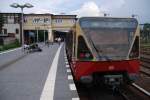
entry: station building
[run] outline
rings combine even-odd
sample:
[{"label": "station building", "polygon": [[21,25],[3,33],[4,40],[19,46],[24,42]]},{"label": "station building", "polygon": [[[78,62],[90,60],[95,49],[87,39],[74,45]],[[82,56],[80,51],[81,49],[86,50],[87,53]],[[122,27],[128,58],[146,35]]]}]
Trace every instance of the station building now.
[{"label": "station building", "polygon": [[0,16],[3,16],[1,17],[2,19],[0,20],[3,20],[3,24],[4,23],[2,28],[2,32],[0,34],[0,43],[2,39],[5,38],[11,40],[13,40],[15,38],[19,40],[20,42],[20,33],[21,23],[20,22],[21,18],[21,14],[19,13],[0,13]]},{"label": "station building", "polygon": [[[52,42],[56,39],[55,38],[62,36],[60,37],[63,37],[65,32],[69,32],[74,24],[75,24],[76,19],[76,15],[55,15],[51,14],[47,13],[49,14],[24,14],[24,21],[23,25],[24,35],[24,41],[28,43],[37,42],[42,42],[47,40]],[[4,19],[3,31],[4,32],[0,33],[0,37],[14,37],[20,41],[21,41],[22,37],[21,39],[21,13],[0,13],[1,17],[2,15]]]}]

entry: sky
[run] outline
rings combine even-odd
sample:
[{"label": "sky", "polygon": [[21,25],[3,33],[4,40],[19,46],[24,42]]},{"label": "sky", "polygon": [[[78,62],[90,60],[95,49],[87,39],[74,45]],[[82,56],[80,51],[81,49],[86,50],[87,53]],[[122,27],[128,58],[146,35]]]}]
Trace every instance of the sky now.
[{"label": "sky", "polygon": [[150,8],[149,3],[150,5],[150,0],[0,0],[0,12],[20,12],[20,9],[12,8],[9,5],[13,3],[17,3],[22,4],[29,3],[33,5],[35,7],[31,8],[26,8],[24,9],[24,13],[41,13],[62,14],[74,14],[78,16],[78,17],[91,16],[103,16],[105,12],[108,16],[113,17],[131,17],[133,13],[137,19],[138,19],[139,23],[150,23]]}]

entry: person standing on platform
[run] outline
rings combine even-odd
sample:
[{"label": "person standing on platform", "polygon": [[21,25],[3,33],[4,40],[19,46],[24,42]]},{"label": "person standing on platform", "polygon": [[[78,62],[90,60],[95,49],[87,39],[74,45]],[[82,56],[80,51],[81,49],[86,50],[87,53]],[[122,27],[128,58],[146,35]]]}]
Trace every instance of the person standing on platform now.
[{"label": "person standing on platform", "polygon": [[59,46],[61,42],[61,38],[59,36],[58,40]]}]

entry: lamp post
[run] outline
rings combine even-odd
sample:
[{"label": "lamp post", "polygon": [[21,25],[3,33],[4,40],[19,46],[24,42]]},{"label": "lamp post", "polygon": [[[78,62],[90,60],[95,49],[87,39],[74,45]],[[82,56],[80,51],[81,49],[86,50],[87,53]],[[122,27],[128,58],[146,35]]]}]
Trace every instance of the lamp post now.
[{"label": "lamp post", "polygon": [[45,38],[45,33],[46,27],[45,29],[46,24],[44,24],[44,43],[46,39]]},{"label": "lamp post", "polygon": [[24,38],[23,25],[23,9],[26,8],[32,8],[34,6],[28,3],[24,3],[26,4],[21,5],[17,3],[14,3],[10,5],[11,7],[16,8],[21,8],[21,36],[22,42],[21,40],[22,44],[23,47],[24,43]]},{"label": "lamp post", "polygon": [[44,43],[45,41],[45,28],[44,30]]}]

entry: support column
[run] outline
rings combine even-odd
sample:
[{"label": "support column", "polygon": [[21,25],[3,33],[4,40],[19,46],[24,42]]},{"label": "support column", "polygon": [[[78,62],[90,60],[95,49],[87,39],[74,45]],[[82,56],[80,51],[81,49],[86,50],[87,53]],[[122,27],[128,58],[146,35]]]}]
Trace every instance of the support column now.
[{"label": "support column", "polygon": [[38,34],[38,28],[37,30],[37,44],[39,39]]},{"label": "support column", "polygon": [[45,28],[44,30],[44,43],[45,41]]},{"label": "support column", "polygon": [[51,29],[49,29],[48,32],[48,40],[51,42],[53,42],[53,34]]}]

